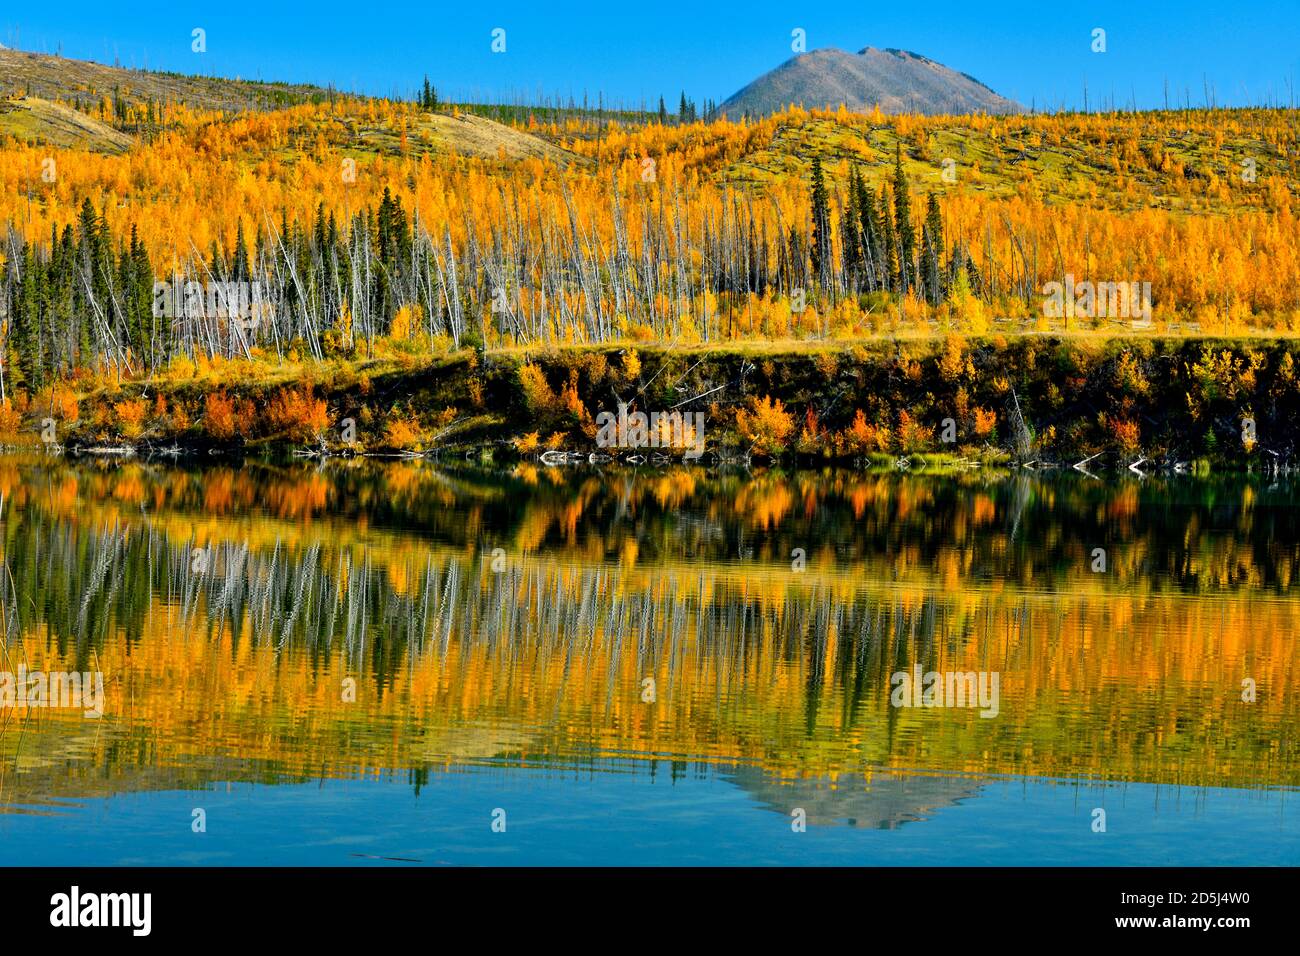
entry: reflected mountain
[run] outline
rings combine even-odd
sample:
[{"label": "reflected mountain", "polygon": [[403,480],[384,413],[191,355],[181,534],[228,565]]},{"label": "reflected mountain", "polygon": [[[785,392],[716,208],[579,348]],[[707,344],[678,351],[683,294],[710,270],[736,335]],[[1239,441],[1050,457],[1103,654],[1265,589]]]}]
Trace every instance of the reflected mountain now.
[{"label": "reflected mountain", "polygon": [[906,824],[927,820],[937,812],[980,795],[982,781],[961,776],[889,773],[825,775],[806,778],[777,778],[760,767],[743,766],[722,775],[752,795],[765,808],[789,817],[795,808],[803,808],[808,826],[843,826],[891,830]]}]

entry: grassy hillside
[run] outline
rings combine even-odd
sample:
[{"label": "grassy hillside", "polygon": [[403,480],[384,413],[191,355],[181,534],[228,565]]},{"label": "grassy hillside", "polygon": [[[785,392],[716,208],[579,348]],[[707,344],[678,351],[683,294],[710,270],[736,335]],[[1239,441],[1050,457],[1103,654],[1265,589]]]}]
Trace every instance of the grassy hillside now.
[{"label": "grassy hillside", "polygon": [[[511,161],[538,159],[561,166],[584,161],[547,138],[485,116],[449,107],[446,111],[364,109],[367,100],[313,85],[270,83],[125,69],[46,55],[0,49],[0,138],[47,147],[119,154],[137,143],[143,147],[165,133],[179,133],[202,151],[212,130],[233,132],[245,128],[248,113],[276,114],[288,123],[283,138],[270,135],[266,126],[254,126],[252,135],[239,134],[246,162],[267,156],[290,162],[321,140],[356,158],[408,155],[458,156]],[[293,107],[346,103],[339,112],[304,112]]]},{"label": "grassy hillside", "polygon": [[[329,134],[337,134],[336,141],[350,154],[363,157],[380,155],[393,157],[429,155],[446,158],[456,156],[508,161],[535,159],[562,167],[571,163],[588,164],[588,160],[526,131],[467,112],[446,113],[412,112],[409,117],[397,122],[382,120],[372,123],[349,117],[340,119],[336,128],[331,122]],[[309,119],[295,132],[300,138],[326,133],[326,126]],[[294,157],[294,151],[288,148],[282,158],[291,161]]]},{"label": "grassy hillside", "polygon": [[61,149],[84,149],[96,152],[123,153],[135,143],[132,137],[110,126],[65,105],[34,97],[24,97],[19,99],[0,99],[0,139],[11,137],[16,141],[37,143]]},{"label": "grassy hillside", "polygon": [[[956,117],[916,119],[898,124],[879,117],[804,112],[778,125],[773,135],[710,169],[721,180],[741,186],[761,188],[785,180],[807,178],[813,158],[820,158],[832,179],[846,178],[849,167],[859,167],[873,184],[883,182],[892,174],[895,156],[900,153],[906,173],[920,188],[951,191],[953,186],[1001,199],[1027,193],[1049,204],[1098,203],[1113,211],[1152,209],[1191,211],[1227,208],[1217,186],[1227,183],[1231,207],[1259,207],[1269,200],[1264,188],[1246,189],[1271,174],[1284,176],[1294,195],[1300,175],[1300,152],[1293,136],[1280,143],[1272,141],[1266,112],[1235,111],[1224,125],[1206,122],[1206,114],[1188,114],[1185,120],[1158,114],[1072,118],[1063,122],[1046,117],[1026,117],[992,120]],[[1242,178],[1253,163],[1253,183]]]},{"label": "grassy hillside", "polygon": [[[0,95],[24,94],[51,100],[93,102],[116,93],[131,101],[182,104],[196,110],[235,111],[250,109],[269,110],[304,103],[319,102],[345,95],[333,90],[309,84],[270,82],[122,68],[38,53],[0,49]],[[202,61],[196,55],[196,65]]]}]

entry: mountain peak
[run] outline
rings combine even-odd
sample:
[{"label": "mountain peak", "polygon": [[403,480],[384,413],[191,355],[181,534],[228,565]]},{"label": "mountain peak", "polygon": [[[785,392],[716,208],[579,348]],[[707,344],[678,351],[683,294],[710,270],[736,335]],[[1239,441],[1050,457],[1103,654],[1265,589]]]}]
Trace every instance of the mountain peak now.
[{"label": "mountain peak", "polygon": [[866,112],[878,106],[885,113],[1012,113],[1021,111],[1021,105],[1000,96],[972,76],[954,70],[913,51],[866,46],[854,54],[830,46],[800,54],[753,81],[722,103],[721,111],[732,114],[766,115],[793,103],[811,107],[837,107],[842,104],[852,111]]}]

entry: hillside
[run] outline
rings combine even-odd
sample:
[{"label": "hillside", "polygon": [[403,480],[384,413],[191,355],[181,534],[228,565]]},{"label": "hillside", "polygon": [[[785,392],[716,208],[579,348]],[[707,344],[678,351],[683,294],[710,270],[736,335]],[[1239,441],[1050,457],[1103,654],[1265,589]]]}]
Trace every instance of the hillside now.
[{"label": "hillside", "polygon": [[23,142],[38,142],[59,148],[80,149],[108,153],[120,153],[130,148],[133,142],[132,137],[70,107],[34,97],[24,97],[16,100],[0,99],[0,138],[8,136]]},{"label": "hillside", "polygon": [[1020,105],[1005,99],[972,77],[907,50],[865,48],[854,55],[832,47],[801,54],[761,76],[723,102],[720,110],[730,116],[764,116],[795,103],[809,108],[846,106],[850,111],[865,112],[877,108],[888,114],[917,113],[926,115],[983,113],[1000,114],[1021,112]]},{"label": "hillside", "polygon": [[[191,136],[197,149],[224,131],[240,137],[245,160],[275,152],[275,140],[264,132],[238,133],[247,125],[238,117],[249,114],[288,117],[293,148],[279,151],[281,159],[293,161],[298,144],[322,137],[350,156],[434,155],[507,160],[541,159],[563,166],[583,159],[525,130],[474,114],[423,111],[402,103],[378,111],[367,108],[369,101],[316,86],[270,83],[133,70],[39,54],[0,49],[0,140],[9,136],[21,143],[116,154],[167,129]],[[227,113],[224,119],[195,125],[190,116],[213,112]]]},{"label": "hillside", "polygon": [[1210,183],[1225,180],[1233,190],[1231,206],[1261,207],[1269,201],[1268,191],[1243,181],[1239,173],[1253,159],[1257,169],[1294,176],[1295,158],[1276,148],[1252,123],[1190,124],[1172,131],[1168,123],[1152,116],[1080,120],[1067,130],[1051,120],[1014,115],[981,122],[967,117],[906,118],[898,123],[874,122],[870,116],[799,112],[778,115],[771,139],[755,142],[742,154],[710,167],[710,174],[744,188],[769,189],[783,182],[808,180],[814,156],[820,159],[828,177],[843,182],[850,168],[857,168],[875,188],[892,177],[896,150],[909,177],[928,188],[954,187],[943,179],[944,161],[951,161],[953,173],[965,189],[1006,199],[1028,190],[1047,204],[1103,202],[1114,211],[1149,209],[1225,211],[1227,205]]},{"label": "hillside", "polygon": [[[415,154],[445,155],[513,161],[535,158],[565,166],[575,162],[585,164],[586,160],[535,135],[483,117],[467,113],[420,113],[408,127],[407,150]],[[356,151],[401,155],[401,132],[391,124],[375,126],[355,124],[350,129],[350,147]]]},{"label": "hillside", "polygon": [[275,83],[130,69],[50,55],[0,48],[0,95],[24,94],[48,100],[89,103],[118,94],[130,101],[183,104],[193,109],[231,111],[248,109],[267,110],[308,102],[321,102],[346,94],[310,84]]}]

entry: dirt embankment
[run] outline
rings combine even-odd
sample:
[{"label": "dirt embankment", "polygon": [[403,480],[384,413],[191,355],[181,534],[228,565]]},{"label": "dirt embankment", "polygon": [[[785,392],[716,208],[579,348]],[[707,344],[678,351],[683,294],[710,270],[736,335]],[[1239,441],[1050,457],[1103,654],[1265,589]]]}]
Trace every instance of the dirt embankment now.
[{"label": "dirt embankment", "polygon": [[[1199,463],[1281,465],[1294,455],[1300,414],[1299,341],[1287,339],[1086,339],[1029,335],[1013,338],[888,341],[809,348],[610,347],[486,353],[462,351],[402,366],[356,363],[263,379],[251,375],[133,384],[81,394],[75,402],[51,403],[64,446],[122,445],[243,450],[303,446],[335,453],[458,453],[488,449],[499,454],[577,453],[725,457],[762,456],[809,461],[942,455],[975,459],[1009,455],[1023,460],[1073,461],[1092,455],[1116,465],[1139,460],[1194,467]],[[24,411],[22,429],[30,438],[48,416],[40,398]]]}]

